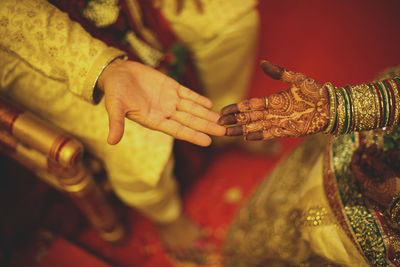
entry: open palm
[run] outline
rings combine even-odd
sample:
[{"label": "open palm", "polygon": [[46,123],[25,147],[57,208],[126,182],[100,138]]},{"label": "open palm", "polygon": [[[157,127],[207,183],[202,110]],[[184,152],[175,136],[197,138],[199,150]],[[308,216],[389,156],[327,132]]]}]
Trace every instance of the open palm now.
[{"label": "open palm", "polygon": [[111,144],[117,144],[122,137],[124,129],[125,117],[134,121],[148,128],[160,131],[179,139],[185,140],[201,146],[206,146],[211,143],[211,139],[208,134],[222,136],[225,132],[225,128],[217,124],[219,115],[209,110],[212,106],[212,102],[208,99],[181,85],[171,78],[151,68],[137,62],[130,61],[116,60],[108,66],[99,78],[98,86],[105,92],[105,101],[106,107],[109,117],[109,131],[108,142]]}]

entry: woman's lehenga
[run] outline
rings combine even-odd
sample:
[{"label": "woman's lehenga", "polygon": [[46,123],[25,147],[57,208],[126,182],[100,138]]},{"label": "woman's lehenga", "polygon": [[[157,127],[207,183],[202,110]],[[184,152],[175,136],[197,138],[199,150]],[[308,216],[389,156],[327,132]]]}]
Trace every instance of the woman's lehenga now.
[{"label": "woman's lehenga", "polygon": [[400,239],[398,231],[388,225],[384,210],[363,196],[361,189],[351,170],[350,163],[354,151],[362,144],[383,146],[384,139],[399,134],[399,130],[395,129],[391,134],[380,130],[368,131],[333,137],[317,135],[306,138],[259,186],[246,204],[239,212],[232,225],[224,245],[224,260],[226,266],[399,266]]}]

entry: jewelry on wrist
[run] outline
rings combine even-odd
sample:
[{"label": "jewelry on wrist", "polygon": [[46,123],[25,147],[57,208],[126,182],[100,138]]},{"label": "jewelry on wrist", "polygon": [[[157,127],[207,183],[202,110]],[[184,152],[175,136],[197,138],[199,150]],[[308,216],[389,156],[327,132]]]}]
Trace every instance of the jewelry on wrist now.
[{"label": "jewelry on wrist", "polygon": [[323,132],[327,134],[333,134],[337,135],[350,133],[354,131],[361,131],[387,127],[391,127],[398,124],[400,119],[400,111],[399,107],[400,99],[400,79],[396,77],[397,78],[384,80],[369,84],[364,84],[353,86],[348,86],[340,88],[334,87],[331,83],[327,83],[323,86],[327,89],[329,95],[330,111],[330,118],[327,127]]}]

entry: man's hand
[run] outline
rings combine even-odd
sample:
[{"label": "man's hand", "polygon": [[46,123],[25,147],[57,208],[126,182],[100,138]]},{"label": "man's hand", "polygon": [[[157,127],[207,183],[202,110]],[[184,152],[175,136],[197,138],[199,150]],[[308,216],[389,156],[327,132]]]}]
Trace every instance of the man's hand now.
[{"label": "man's hand", "polygon": [[247,140],[266,140],[278,137],[297,137],[317,133],[325,128],[329,119],[329,102],[327,90],[318,82],[300,73],[289,71],[265,61],[262,64],[263,71],[270,77],[290,84],[290,88],[284,91],[265,97],[254,98],[224,107],[221,112],[222,116],[219,120],[219,124],[230,126],[227,130],[227,136],[244,135]]},{"label": "man's hand", "polygon": [[218,114],[209,110],[212,106],[212,102],[207,98],[196,93],[181,85],[171,78],[154,69],[137,62],[116,59],[109,65],[106,68],[100,76],[97,85],[99,89],[104,91],[105,95],[105,103],[109,118],[109,127],[108,144],[117,144],[123,136],[125,117],[138,123],[145,127],[163,132],[177,138],[202,146],[207,146],[211,144],[211,138],[206,134],[221,136],[225,134],[225,128],[217,124],[219,116]]}]

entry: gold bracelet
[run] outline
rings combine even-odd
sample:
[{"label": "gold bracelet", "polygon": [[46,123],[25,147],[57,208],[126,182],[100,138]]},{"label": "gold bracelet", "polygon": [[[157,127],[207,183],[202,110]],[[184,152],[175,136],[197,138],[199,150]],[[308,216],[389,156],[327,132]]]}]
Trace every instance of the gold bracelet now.
[{"label": "gold bracelet", "polygon": [[398,125],[399,121],[400,111],[399,107],[400,103],[400,96],[398,90],[397,84],[395,83],[393,79],[389,79],[388,81],[392,87],[394,94],[394,100],[395,106],[394,113],[394,119],[392,124],[393,126]]},{"label": "gold bracelet", "polygon": [[377,84],[377,85],[380,89],[382,93],[382,99],[383,105],[384,111],[383,109],[384,116],[383,127],[387,127],[389,124],[391,115],[391,111],[390,94],[382,81],[379,81],[375,83]]},{"label": "gold bracelet", "polygon": [[337,126],[335,130],[335,134],[338,135],[342,134],[343,130],[345,126],[346,114],[345,103],[343,94],[338,90],[336,92],[338,99],[337,118],[338,116]]},{"label": "gold bracelet", "polygon": [[323,87],[326,88],[327,88],[329,96],[330,102],[330,117],[329,122],[327,128],[322,132],[329,135],[332,131],[334,127],[336,121],[337,115],[337,98],[336,94],[335,89],[331,83],[325,83]]},{"label": "gold bracelet", "polygon": [[374,99],[375,99],[374,104],[374,105],[376,112],[375,120],[374,122],[375,128],[378,128],[380,124],[381,118],[382,116],[380,108],[380,102],[377,90],[375,88],[372,84],[368,84],[369,88],[370,86],[371,94],[372,94]]},{"label": "gold bracelet", "polygon": [[376,124],[377,120],[376,121],[377,112],[375,100],[375,96],[372,88],[366,84],[362,84],[351,87],[351,90],[353,98],[353,107],[356,111],[356,119],[357,123],[355,124],[354,129],[356,131],[368,130],[376,128]]}]

